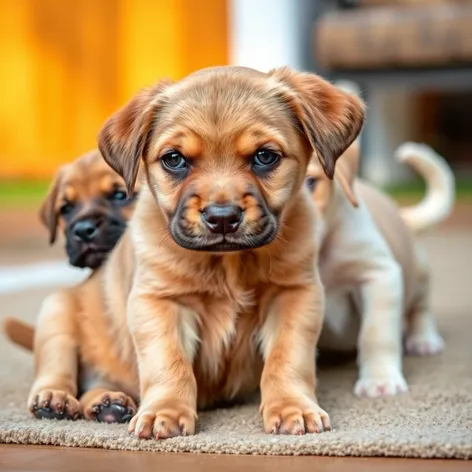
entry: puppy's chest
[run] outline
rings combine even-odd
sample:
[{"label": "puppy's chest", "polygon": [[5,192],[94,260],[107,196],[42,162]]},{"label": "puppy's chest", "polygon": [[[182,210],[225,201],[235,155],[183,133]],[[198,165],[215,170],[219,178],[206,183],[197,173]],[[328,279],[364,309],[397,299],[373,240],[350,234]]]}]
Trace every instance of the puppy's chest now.
[{"label": "puppy's chest", "polygon": [[253,390],[257,387],[262,363],[257,348],[257,337],[262,319],[261,308],[261,295],[264,291],[264,285],[259,278],[254,278],[254,273],[249,275],[244,271],[226,273],[222,271],[212,282],[204,293],[200,294],[197,306],[197,324],[199,343],[194,363],[194,368],[199,388],[199,405],[205,406],[217,400],[227,400]]},{"label": "puppy's chest", "polygon": [[199,314],[199,343],[194,362],[194,370],[198,386],[199,407],[209,406],[220,400],[230,400],[255,390],[259,382],[262,363],[258,350],[257,337],[260,327],[259,305],[256,300],[252,305],[242,305],[223,299],[218,299],[206,304],[205,314]]}]

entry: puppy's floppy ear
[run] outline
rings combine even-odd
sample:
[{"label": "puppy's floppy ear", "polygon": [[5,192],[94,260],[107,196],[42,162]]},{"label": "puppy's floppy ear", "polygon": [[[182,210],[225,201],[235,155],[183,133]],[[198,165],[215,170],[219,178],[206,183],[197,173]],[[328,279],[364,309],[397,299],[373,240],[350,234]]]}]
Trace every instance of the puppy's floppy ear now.
[{"label": "puppy's floppy ear", "polygon": [[359,148],[357,142],[354,142],[341,156],[337,163],[334,179],[339,183],[343,191],[350,202],[354,207],[358,207],[359,204],[354,189],[354,181],[358,171],[359,157]]},{"label": "puppy's floppy ear", "polygon": [[58,213],[56,207],[58,197],[64,169],[62,168],[58,170],[55,176],[47,194],[40,208],[39,213],[40,220],[49,231],[49,244],[53,244],[56,239],[58,220]]},{"label": "puppy's floppy ear", "polygon": [[99,134],[98,141],[100,151],[105,160],[125,181],[127,188],[128,194],[132,194],[136,181],[140,162],[158,106],[159,94],[172,82],[165,80],[154,86],[143,90],[128,103],[109,118],[105,123]]},{"label": "puppy's floppy ear", "polygon": [[290,89],[291,94],[284,94],[301,125],[302,130],[319,159],[324,171],[329,178],[333,179],[336,160],[345,151],[358,135],[362,127],[364,119],[364,105],[361,99],[341,90],[315,74],[296,72],[288,68],[273,69],[269,74]]}]

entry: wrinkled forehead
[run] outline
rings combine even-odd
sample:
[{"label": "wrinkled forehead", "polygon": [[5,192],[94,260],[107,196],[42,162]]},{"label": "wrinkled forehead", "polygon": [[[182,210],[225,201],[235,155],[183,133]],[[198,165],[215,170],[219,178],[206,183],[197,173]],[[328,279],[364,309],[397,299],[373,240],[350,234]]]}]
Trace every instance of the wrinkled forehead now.
[{"label": "wrinkled forehead", "polygon": [[86,200],[104,195],[119,187],[124,188],[124,183],[122,178],[108,166],[104,160],[100,158],[84,162],[79,160],[75,162],[66,168],[63,174],[59,195],[64,200],[73,202]]},{"label": "wrinkled forehead", "polygon": [[220,72],[191,76],[185,80],[169,88],[162,97],[162,106],[156,120],[156,130],[157,134],[169,132],[172,128],[184,129],[207,140],[216,141],[225,141],[241,133],[249,128],[258,128],[261,132],[265,128],[287,134],[293,132],[294,125],[292,113],[287,103],[283,100],[279,85],[273,80],[261,74],[257,75],[238,73],[228,73]]}]

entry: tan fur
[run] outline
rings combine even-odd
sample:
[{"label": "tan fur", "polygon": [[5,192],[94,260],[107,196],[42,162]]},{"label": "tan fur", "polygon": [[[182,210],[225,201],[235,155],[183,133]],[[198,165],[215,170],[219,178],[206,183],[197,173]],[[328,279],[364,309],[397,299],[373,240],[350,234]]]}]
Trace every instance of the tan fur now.
[{"label": "tan fur", "polygon": [[32,326],[17,319],[12,317],[6,317],[3,321],[3,331],[8,338],[13,342],[18,345],[30,351],[34,350],[33,349],[35,331]]},{"label": "tan fur", "polygon": [[[345,94],[313,74],[299,74],[284,68],[265,74],[250,69],[222,67],[198,71],[175,85],[161,84],[142,93],[108,120],[100,135],[100,148],[107,162],[124,177],[129,190],[133,190],[137,166],[142,159],[146,180],[129,228],[101,270],[74,291],[79,308],[62,328],[64,336],[75,326],[75,338],[52,352],[36,354],[43,364],[57,363],[55,370],[40,370],[31,396],[43,395],[37,385],[51,390],[56,382],[70,395],[75,394],[64,379],[64,371],[74,372],[73,366],[62,364],[61,358],[76,355],[77,345],[83,370],[97,381],[134,398],[140,396],[140,407],[129,428],[136,436],[163,438],[194,433],[197,407],[209,407],[220,401],[232,401],[261,387],[264,428],[267,432],[296,434],[321,431],[330,427],[328,415],[317,405],[314,356],[323,316],[323,292],[316,266],[316,223],[313,205],[302,186],[313,145],[329,174],[338,156],[355,138],[364,120],[361,101]],[[232,202],[245,211],[240,233],[252,241],[263,231],[263,206],[268,207],[266,218],[281,218],[276,232],[257,247],[232,252],[194,251],[185,248],[186,241],[176,244],[175,225],[184,225],[191,242],[211,240],[205,232],[200,214],[209,204]],[[257,177],[248,164],[261,145],[283,155],[277,167],[264,178]],[[182,180],[171,177],[159,160],[172,148],[188,158],[192,169]]]}]

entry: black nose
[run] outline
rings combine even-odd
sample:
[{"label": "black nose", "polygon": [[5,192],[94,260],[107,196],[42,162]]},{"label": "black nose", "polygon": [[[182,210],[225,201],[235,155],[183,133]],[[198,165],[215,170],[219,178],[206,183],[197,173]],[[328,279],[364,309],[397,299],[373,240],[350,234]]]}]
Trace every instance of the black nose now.
[{"label": "black nose", "polygon": [[242,211],[240,207],[235,205],[211,205],[206,207],[202,214],[202,219],[208,229],[214,233],[225,234],[235,232],[238,228],[242,220]]},{"label": "black nose", "polygon": [[90,242],[94,239],[98,232],[98,227],[93,221],[89,220],[81,220],[74,224],[73,229],[73,233],[76,239],[85,242]]}]

